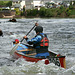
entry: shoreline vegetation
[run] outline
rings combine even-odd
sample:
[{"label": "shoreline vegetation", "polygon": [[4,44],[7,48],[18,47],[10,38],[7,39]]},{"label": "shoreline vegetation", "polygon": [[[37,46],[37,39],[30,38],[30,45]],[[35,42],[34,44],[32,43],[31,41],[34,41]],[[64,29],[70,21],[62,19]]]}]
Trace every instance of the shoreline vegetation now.
[{"label": "shoreline vegetation", "polygon": [[20,12],[20,11],[17,10],[19,9],[14,9],[16,10],[16,14],[15,18],[75,18],[75,7],[74,6],[66,7],[62,6],[58,8],[49,8],[41,7],[40,10],[36,9],[29,9],[25,11],[25,9],[22,9],[24,10]]},{"label": "shoreline vegetation", "polygon": [[[74,1],[74,4],[72,5],[72,2],[71,2],[69,7],[66,7],[67,6],[61,5],[60,7],[54,8],[52,7],[52,8],[49,7],[49,8],[48,7],[41,7],[40,10],[39,10],[36,8],[36,9],[27,9],[26,11],[25,6],[23,7],[23,10],[19,10],[19,8],[16,8],[14,10],[15,11],[15,16],[13,18],[75,18],[75,1]],[[12,3],[11,1],[6,1],[6,3],[1,4],[2,5],[4,4],[5,6],[8,6],[11,7]],[[2,8],[0,8],[0,13],[1,11],[11,11],[11,9],[2,9]],[[10,16],[12,16],[11,14]],[[3,1],[2,1],[3,2]],[[5,13],[5,12],[4,12]],[[4,14],[5,15],[5,14]],[[5,17],[6,17],[6,16]]]},{"label": "shoreline vegetation", "polygon": [[32,9],[31,11],[31,9],[24,11],[26,12],[21,12],[21,14],[19,15],[24,16],[24,14],[26,18],[30,18],[28,17],[32,18],[36,17],[45,18],[75,18],[75,7],[71,6],[67,8],[63,6],[62,6],[58,8],[49,8],[41,7],[40,10],[36,9]]}]

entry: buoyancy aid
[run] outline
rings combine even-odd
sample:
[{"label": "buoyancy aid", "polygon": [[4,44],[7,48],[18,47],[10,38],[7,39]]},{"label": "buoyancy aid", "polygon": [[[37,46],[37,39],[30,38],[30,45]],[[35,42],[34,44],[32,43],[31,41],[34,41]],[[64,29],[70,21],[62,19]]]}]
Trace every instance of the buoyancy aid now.
[{"label": "buoyancy aid", "polygon": [[45,46],[46,47],[50,46],[49,45],[49,41],[45,33],[43,37],[43,35],[41,35],[42,38],[40,42],[40,46],[43,47]]},{"label": "buoyancy aid", "polygon": [[39,46],[39,48],[36,48],[36,53],[43,53],[48,52],[49,41],[46,34],[41,35],[43,34],[39,34],[36,36],[34,37],[36,37],[39,35],[43,38],[40,39],[42,40],[33,46],[37,46],[35,47]]}]

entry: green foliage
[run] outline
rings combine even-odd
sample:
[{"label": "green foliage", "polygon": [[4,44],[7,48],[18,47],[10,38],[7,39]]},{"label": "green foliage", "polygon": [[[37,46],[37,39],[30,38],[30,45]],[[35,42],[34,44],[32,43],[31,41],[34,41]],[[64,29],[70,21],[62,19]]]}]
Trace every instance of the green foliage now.
[{"label": "green foliage", "polygon": [[57,9],[57,15],[61,15],[62,11],[59,9]]},{"label": "green foliage", "polygon": [[71,15],[71,11],[68,7],[66,10],[66,15],[69,16]]},{"label": "green foliage", "polygon": [[38,9],[34,9],[32,10],[30,9],[25,12],[27,12],[27,16],[37,16],[38,12]]},{"label": "green foliage", "polygon": [[0,1],[0,6],[12,6],[12,1]]},{"label": "green foliage", "polygon": [[23,11],[21,11],[20,15],[23,16],[24,16]]},{"label": "green foliage", "polygon": [[19,8],[15,8],[14,10],[16,11],[16,15],[20,15],[21,14],[21,10],[20,12]]},{"label": "green foliage", "polygon": [[45,7],[41,7],[39,11],[39,15],[42,17],[46,16],[45,15],[46,8]]},{"label": "green foliage", "polygon": [[45,17],[53,17],[54,15],[53,11],[51,10],[53,9],[48,8],[47,10],[46,8]]},{"label": "green foliage", "polygon": [[31,15],[36,16],[38,13],[38,9],[35,9],[31,10]]},{"label": "green foliage", "polygon": [[67,8],[63,6],[59,7],[61,8],[49,8],[41,7],[40,10],[34,9],[33,10],[29,9],[27,11],[27,16],[31,16],[32,17],[37,16],[37,13],[39,17],[68,17],[72,15],[75,15],[75,10],[73,9]]},{"label": "green foliage", "polygon": [[65,7],[63,6],[61,6],[60,9],[61,12],[64,12],[65,11]]},{"label": "green foliage", "polygon": [[71,9],[70,15],[75,15],[75,9],[73,9],[72,11]]},{"label": "green foliage", "polygon": [[25,6],[23,6],[23,12],[21,12],[22,17],[24,15],[25,17]]},{"label": "green foliage", "polygon": [[61,15],[64,11],[65,13],[66,8],[63,6],[61,6],[61,7],[57,9],[57,15]]},{"label": "green foliage", "polygon": [[0,11],[2,11],[2,8],[0,8]]},{"label": "green foliage", "polygon": [[5,5],[4,1],[0,1],[0,5],[2,6]]},{"label": "green foliage", "polygon": [[69,9],[74,9],[73,5],[71,5],[70,4]]},{"label": "green foliage", "polygon": [[6,4],[6,6],[12,7],[10,6],[12,6],[12,1],[8,1]]},{"label": "green foliage", "polygon": [[30,12],[31,14],[31,9],[27,9],[29,10],[26,10],[27,14],[27,16],[31,16]]}]

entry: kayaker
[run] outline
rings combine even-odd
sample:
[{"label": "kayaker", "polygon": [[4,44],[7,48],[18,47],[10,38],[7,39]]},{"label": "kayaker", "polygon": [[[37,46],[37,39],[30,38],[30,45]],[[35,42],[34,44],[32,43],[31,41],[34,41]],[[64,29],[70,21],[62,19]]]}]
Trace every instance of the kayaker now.
[{"label": "kayaker", "polygon": [[38,26],[34,29],[36,33],[36,36],[30,40],[27,36],[22,37],[25,39],[26,39],[26,40],[29,45],[33,45],[33,46],[36,50],[36,57],[40,57],[45,58],[49,57],[48,47],[49,45],[49,41],[46,34],[43,33],[43,27],[42,26]]}]

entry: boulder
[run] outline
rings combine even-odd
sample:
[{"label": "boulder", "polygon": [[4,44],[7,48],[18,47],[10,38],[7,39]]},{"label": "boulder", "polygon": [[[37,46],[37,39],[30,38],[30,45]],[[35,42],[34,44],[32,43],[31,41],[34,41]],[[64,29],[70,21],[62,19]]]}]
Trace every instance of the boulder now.
[{"label": "boulder", "polygon": [[1,29],[0,30],[0,36],[3,36],[3,33]]}]

